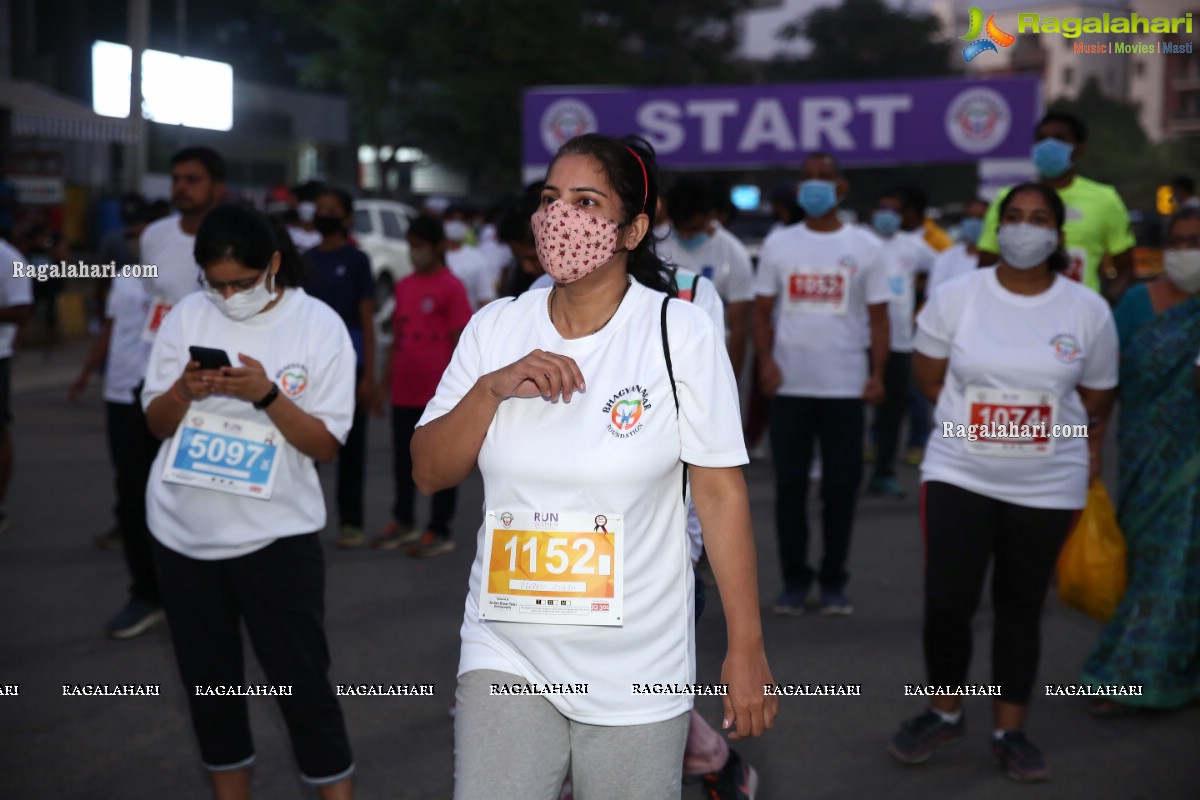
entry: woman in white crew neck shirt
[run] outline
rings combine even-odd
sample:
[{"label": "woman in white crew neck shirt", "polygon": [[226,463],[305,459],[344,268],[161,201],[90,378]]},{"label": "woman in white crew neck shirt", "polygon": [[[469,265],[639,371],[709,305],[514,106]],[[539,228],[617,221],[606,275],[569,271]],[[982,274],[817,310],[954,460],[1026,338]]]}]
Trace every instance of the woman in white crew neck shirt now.
[{"label": "woman in white crew neck shirt", "polygon": [[[700,308],[668,298],[672,287],[651,239],[657,190],[652,150],[643,141],[588,134],[564,144],[551,165],[533,225],[539,259],[557,284],[488,305],[471,320],[413,438],[414,478],[425,493],[460,483],[478,463],[484,480],[485,510],[464,616],[455,726],[455,799],[508,798],[554,800],[569,769],[576,800],[678,798],[695,667],[693,589],[682,491],[685,461],[727,620],[729,648],[720,682],[728,685],[724,716],[734,738],[759,735],[772,725],[778,702],[762,690],[772,682],[762,642],[754,549],[742,466],[746,461],[734,378],[720,332]],[[540,693],[507,696],[527,685]]]},{"label": "woman in white crew neck shirt", "polygon": [[[1010,777],[1023,781],[1046,780],[1050,772],[1040,751],[1023,734],[1026,709],[1033,693],[1040,643],[1040,614],[1059,550],[1085,500],[1089,481],[1099,476],[1105,424],[1113,403],[1118,370],[1117,334],[1109,307],[1097,294],[1059,274],[1067,265],[1062,246],[1065,209],[1055,190],[1036,183],[1015,187],[1000,205],[1000,265],[956,278],[938,288],[919,316],[914,365],[917,384],[936,404],[933,429],[922,466],[922,508],[926,550],[924,644],[928,682],[938,687],[966,685],[972,645],[971,624],[992,561],[992,684],[1001,688],[993,703],[992,757]],[[935,747],[962,739],[965,727],[960,696],[938,695],[924,713],[902,725],[887,749],[900,762],[921,763]]]},{"label": "woman in white crew neck shirt", "polygon": [[[314,461],[332,461],[352,425],[356,358],[346,327],[335,311],[300,289],[300,266],[289,241],[276,234],[267,218],[248,208],[225,204],[207,214],[196,236],[195,257],[203,270],[204,291],[186,296],[166,316],[155,339],[141,397],[151,432],[163,439],[147,488],[147,515],[173,647],[202,756],[218,800],[249,797],[249,766],[254,759],[245,697],[233,690],[245,685],[240,625],[243,621],[270,687],[265,693],[277,695],[302,778],[326,800],[350,798],[353,762],[341,712],[328,677],[330,658],[324,630],[324,563],[317,532],[326,526],[326,513]],[[220,350],[244,366],[208,368],[189,354],[193,345]]]}]

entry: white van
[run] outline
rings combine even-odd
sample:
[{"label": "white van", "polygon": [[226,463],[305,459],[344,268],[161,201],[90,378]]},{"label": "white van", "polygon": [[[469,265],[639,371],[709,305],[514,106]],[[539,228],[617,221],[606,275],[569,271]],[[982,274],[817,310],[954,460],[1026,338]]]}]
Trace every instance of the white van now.
[{"label": "white van", "polygon": [[376,288],[376,307],[379,312],[389,306],[393,298],[395,283],[413,271],[406,236],[410,220],[418,217],[418,211],[409,205],[395,201],[378,199],[356,199],[354,203],[354,228],[353,233],[358,245],[369,257]]}]

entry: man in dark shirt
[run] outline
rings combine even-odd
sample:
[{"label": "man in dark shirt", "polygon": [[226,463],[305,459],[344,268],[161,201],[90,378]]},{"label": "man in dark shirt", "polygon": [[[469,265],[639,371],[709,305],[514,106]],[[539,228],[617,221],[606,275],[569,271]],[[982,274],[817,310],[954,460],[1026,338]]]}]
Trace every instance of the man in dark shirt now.
[{"label": "man in dark shirt", "polygon": [[314,224],[322,238],[320,243],[302,255],[307,271],[306,291],[331,306],[345,322],[357,355],[357,391],[353,426],[339,456],[337,495],[339,526],[338,546],[358,547],[365,543],[363,505],[367,413],[375,391],[376,364],[374,320],[374,286],[369,257],[349,241],[348,233],[353,219],[353,201],[349,194],[339,189],[325,188],[317,197]]}]

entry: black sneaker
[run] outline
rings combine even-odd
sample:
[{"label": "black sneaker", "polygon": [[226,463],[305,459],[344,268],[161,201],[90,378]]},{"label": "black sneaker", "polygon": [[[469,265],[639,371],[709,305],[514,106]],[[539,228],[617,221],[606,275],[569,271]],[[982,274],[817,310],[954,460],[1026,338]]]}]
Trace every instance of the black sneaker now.
[{"label": "black sneaker", "polygon": [[935,748],[960,741],[965,733],[965,715],[960,716],[959,720],[952,724],[947,722],[932,709],[928,709],[920,715],[903,723],[887,747],[888,752],[900,762],[908,764],[917,764],[928,760]]},{"label": "black sneaker", "polygon": [[147,631],[151,627],[164,619],[164,613],[159,605],[138,599],[131,599],[123,609],[110,619],[105,628],[107,634],[110,638],[122,640],[136,637]]},{"label": "black sneaker", "polygon": [[750,765],[746,764],[734,750],[730,749],[729,756],[724,767],[718,773],[709,773],[701,777],[709,800],[755,800],[758,784],[757,772]]},{"label": "black sneaker", "polygon": [[1037,782],[1049,780],[1050,770],[1040,750],[1019,731],[1007,731],[1001,739],[992,739],[992,753],[994,762],[1004,770],[1009,777],[1022,782]]},{"label": "black sneaker", "polygon": [[120,529],[115,526],[103,534],[96,536],[93,540],[94,544],[100,549],[108,551],[114,551],[122,549],[123,545],[123,538]]}]

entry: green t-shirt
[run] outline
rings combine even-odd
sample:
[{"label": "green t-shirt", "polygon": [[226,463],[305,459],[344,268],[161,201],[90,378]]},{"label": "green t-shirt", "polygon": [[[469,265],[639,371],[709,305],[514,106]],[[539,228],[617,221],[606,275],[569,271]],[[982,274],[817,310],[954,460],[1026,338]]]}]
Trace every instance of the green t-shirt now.
[{"label": "green t-shirt", "polygon": [[[1066,208],[1065,245],[1070,263],[1066,274],[1096,291],[1100,290],[1099,264],[1105,255],[1117,255],[1135,246],[1135,238],[1132,232],[1127,209],[1114,187],[1076,176],[1068,187],[1057,190]],[[1011,186],[1000,192],[989,207],[978,244],[980,250],[998,254],[997,238],[999,206],[1009,191]]]}]

